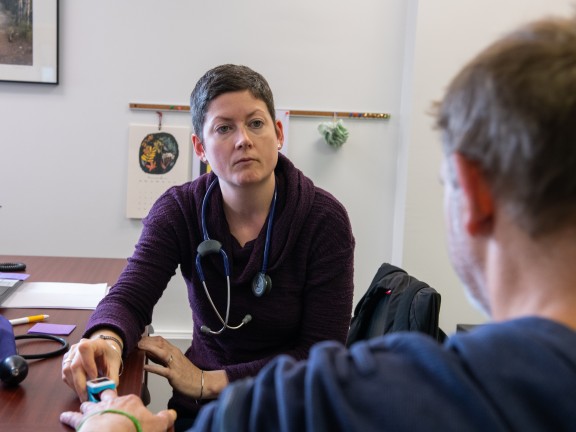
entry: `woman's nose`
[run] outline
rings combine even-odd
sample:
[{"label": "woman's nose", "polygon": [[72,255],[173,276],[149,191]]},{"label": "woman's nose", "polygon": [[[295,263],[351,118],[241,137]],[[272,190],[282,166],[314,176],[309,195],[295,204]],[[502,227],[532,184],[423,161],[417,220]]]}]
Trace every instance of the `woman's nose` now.
[{"label": "woman's nose", "polygon": [[252,147],[253,143],[252,144],[251,138],[249,132],[246,127],[242,127],[238,128],[238,135],[236,141],[236,146],[239,148],[246,147],[244,146]]}]

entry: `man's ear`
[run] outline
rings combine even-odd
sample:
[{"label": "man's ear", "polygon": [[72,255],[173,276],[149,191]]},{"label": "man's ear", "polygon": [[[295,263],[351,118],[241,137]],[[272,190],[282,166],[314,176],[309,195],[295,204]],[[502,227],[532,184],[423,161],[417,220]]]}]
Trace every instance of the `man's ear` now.
[{"label": "man's ear", "polygon": [[477,163],[468,159],[459,153],[452,155],[458,183],[462,191],[463,198],[465,201],[465,224],[466,228],[471,235],[484,235],[492,230],[495,214],[495,204],[492,191],[483,171]]}]

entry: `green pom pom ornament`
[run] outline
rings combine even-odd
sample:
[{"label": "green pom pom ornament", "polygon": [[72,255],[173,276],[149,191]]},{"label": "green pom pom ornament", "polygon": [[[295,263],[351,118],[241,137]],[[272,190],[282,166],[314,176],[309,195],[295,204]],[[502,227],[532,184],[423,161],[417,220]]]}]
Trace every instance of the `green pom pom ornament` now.
[{"label": "green pom pom ornament", "polygon": [[331,147],[338,148],[342,146],[348,139],[349,133],[345,126],[343,124],[342,120],[338,120],[337,122],[328,122],[322,123],[318,126],[318,130],[325,140]]}]

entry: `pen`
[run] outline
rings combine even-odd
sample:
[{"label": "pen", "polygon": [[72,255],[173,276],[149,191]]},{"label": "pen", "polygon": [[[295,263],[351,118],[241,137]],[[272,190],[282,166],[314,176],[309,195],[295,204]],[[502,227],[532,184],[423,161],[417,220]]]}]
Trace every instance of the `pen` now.
[{"label": "pen", "polygon": [[31,316],[20,318],[9,320],[10,324],[14,326],[15,325],[24,324],[42,321],[50,317],[48,316],[50,315],[33,315],[35,316]]}]

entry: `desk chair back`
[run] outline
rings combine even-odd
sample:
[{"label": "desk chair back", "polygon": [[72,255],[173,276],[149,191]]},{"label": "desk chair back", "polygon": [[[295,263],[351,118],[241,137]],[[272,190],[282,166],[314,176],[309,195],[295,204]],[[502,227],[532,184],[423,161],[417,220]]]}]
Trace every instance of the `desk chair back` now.
[{"label": "desk chair back", "polygon": [[438,292],[427,284],[409,275],[402,269],[385,262],[378,270],[372,282],[367,291],[355,307],[346,345],[350,346],[356,341],[368,339],[388,333],[402,331],[417,331],[427,334],[441,342],[447,337],[439,327],[439,317],[441,297]]}]

